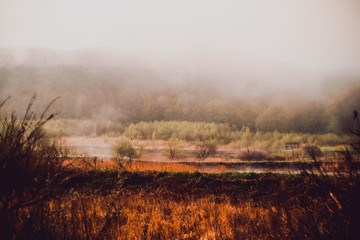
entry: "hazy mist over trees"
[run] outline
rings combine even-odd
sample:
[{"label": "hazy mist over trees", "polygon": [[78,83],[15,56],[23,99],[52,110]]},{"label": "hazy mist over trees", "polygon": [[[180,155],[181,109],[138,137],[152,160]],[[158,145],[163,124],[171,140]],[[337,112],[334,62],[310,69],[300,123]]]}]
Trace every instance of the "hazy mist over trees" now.
[{"label": "hazy mist over trees", "polygon": [[351,113],[354,109],[359,109],[360,99],[360,72],[353,69],[328,70],[324,69],[304,69],[281,63],[252,61],[247,59],[236,59],[222,64],[213,56],[195,56],[186,60],[169,63],[157,61],[152,62],[129,55],[114,54],[109,51],[99,49],[71,51],[61,51],[34,49],[18,49],[2,48],[0,52],[0,94],[2,98],[13,96],[5,108],[9,113],[11,108],[21,113],[32,95],[37,93],[38,99],[37,107],[40,109],[55,97],[61,97],[53,106],[53,111],[58,112],[60,118],[93,119],[101,121],[111,120],[125,124],[135,123],[140,121],[173,120],[200,121],[227,123],[240,129],[245,125],[253,130],[291,132],[321,133],[328,132],[347,133],[350,127]]}]

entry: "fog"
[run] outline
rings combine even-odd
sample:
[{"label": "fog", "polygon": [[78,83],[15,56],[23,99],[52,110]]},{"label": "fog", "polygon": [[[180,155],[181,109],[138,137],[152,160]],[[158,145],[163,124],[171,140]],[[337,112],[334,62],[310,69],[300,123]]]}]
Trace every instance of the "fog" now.
[{"label": "fog", "polygon": [[275,0],[270,2],[265,0],[217,1],[213,0],[177,1],[154,0],[150,1],[80,0],[75,1],[69,0],[58,1],[54,0],[0,0],[0,46],[15,47],[31,47],[70,50],[88,48],[107,48],[116,49],[145,57],[151,61],[155,58],[165,61],[187,61],[191,57],[205,54],[220,55],[219,62],[232,62],[232,56],[283,62],[299,66],[340,68],[345,67],[359,67],[360,59],[360,2],[356,0],[307,0],[301,1]]},{"label": "fog", "polygon": [[[254,129],[314,132],[342,132],[349,128],[344,122],[354,109],[359,109],[360,69],[360,2],[356,0],[317,0],[291,1],[287,0],[227,1],[139,1],[90,1],[0,0],[0,99],[12,96],[7,112],[13,107],[20,112],[34,93],[38,95],[39,109],[56,96],[61,96],[53,107],[60,118],[104,119],[126,123],[159,120],[181,120],[226,122],[240,126],[244,124]],[[309,127],[311,120],[315,127]],[[279,127],[284,121],[289,123]]]},{"label": "fog", "polygon": [[[277,95],[294,95],[300,97],[321,98],[326,95],[326,92],[338,84],[345,86],[351,83],[359,83],[360,68],[315,69],[311,68],[298,67],[288,63],[237,57],[231,59],[227,56],[206,54],[190,56],[186,61],[150,61],[137,55],[127,54],[107,49],[59,50],[53,50],[33,48],[1,48],[0,53],[0,66],[13,72],[16,68],[26,67],[36,72],[41,81],[47,81],[45,75],[58,74],[59,85],[63,81],[67,81],[63,77],[70,73],[66,69],[72,68],[82,70],[93,77],[99,82],[108,81],[125,81],[134,82],[139,81],[148,86],[156,88],[163,86],[171,87],[173,90],[187,88],[192,89],[197,88],[202,89],[211,88],[220,94],[233,97],[237,97],[249,99],[258,97],[262,98]],[[42,90],[32,86],[34,93]],[[86,83],[86,79],[77,79]],[[24,77],[32,78],[28,74]],[[115,78],[111,80],[106,77]],[[65,68],[63,72],[59,70]]]}]

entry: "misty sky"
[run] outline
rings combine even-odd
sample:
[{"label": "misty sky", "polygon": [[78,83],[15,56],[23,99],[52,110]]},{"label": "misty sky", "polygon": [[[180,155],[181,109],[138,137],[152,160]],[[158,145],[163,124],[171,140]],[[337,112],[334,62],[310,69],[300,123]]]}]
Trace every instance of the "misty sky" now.
[{"label": "misty sky", "polygon": [[360,0],[236,0],[232,1],[198,0],[183,0],[179,1],[161,0],[131,0],[127,1],[115,0],[0,0],[0,47],[31,47],[67,50],[89,48],[106,48],[137,55],[151,59],[159,58],[169,60],[184,60],[196,56],[211,56],[221,61],[236,59],[254,59],[264,61],[273,61],[289,63],[294,65],[315,68],[360,68]]}]

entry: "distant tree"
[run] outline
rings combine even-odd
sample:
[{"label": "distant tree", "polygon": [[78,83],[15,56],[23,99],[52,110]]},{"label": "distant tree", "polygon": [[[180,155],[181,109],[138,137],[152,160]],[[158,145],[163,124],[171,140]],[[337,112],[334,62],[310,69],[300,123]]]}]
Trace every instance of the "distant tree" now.
[{"label": "distant tree", "polygon": [[306,145],[308,146],[304,146],[303,149],[306,155],[310,158],[316,162],[318,162],[320,157],[324,155],[323,154],[320,148],[321,147],[319,147],[315,145]]},{"label": "distant tree", "polygon": [[172,138],[170,139],[169,139],[167,143],[168,143],[168,147],[169,157],[172,159],[178,158],[179,156],[179,151],[181,150],[182,146],[180,140]]},{"label": "distant tree", "polygon": [[197,146],[196,157],[202,160],[204,160],[210,156],[216,153],[216,148],[217,150],[216,143],[213,141],[201,141],[201,142],[197,144]]},{"label": "distant tree", "polygon": [[137,152],[135,148],[132,145],[130,141],[126,140],[123,140],[116,144],[116,145],[114,148],[114,152],[112,160],[115,164],[116,163],[119,168],[124,169],[125,167],[124,165],[127,161],[129,164],[131,168],[131,165],[133,158],[138,157],[140,157],[141,153]]}]

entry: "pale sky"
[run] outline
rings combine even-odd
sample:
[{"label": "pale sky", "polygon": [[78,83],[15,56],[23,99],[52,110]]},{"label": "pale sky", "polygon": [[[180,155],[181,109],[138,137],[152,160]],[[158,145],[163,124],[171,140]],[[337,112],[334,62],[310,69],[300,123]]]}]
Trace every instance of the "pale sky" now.
[{"label": "pale sky", "polygon": [[327,68],[360,67],[360,0],[200,0],[69,0],[0,0],[0,47],[31,47],[67,50],[90,48],[109,48],[151,58],[184,59],[197,55],[208,55],[233,58],[247,58],[279,61],[301,66]]}]

